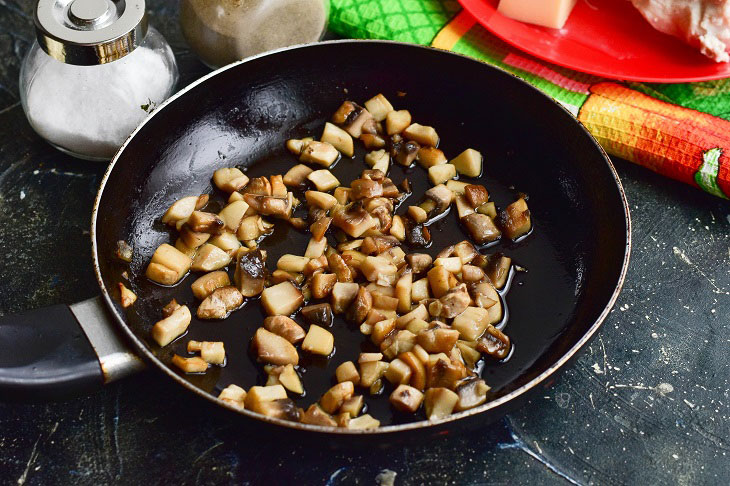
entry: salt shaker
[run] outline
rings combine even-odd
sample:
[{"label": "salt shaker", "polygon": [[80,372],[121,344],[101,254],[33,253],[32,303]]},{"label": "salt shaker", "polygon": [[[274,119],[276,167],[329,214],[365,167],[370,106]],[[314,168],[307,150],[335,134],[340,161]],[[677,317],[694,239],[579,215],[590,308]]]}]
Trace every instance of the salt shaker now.
[{"label": "salt shaker", "polygon": [[148,24],[144,0],[39,0],[35,15],[37,39],[23,61],[20,74],[20,90],[22,105],[30,124],[38,134],[58,149],[77,157],[92,160],[109,160],[129,135],[154,107],[170,96],[178,79],[177,66],[171,48],[162,35]]},{"label": "salt shaker", "polygon": [[278,48],[321,40],[325,33],[330,0],[182,0],[180,8],[180,23],[182,32],[193,51],[209,66],[215,68],[263,52]]}]

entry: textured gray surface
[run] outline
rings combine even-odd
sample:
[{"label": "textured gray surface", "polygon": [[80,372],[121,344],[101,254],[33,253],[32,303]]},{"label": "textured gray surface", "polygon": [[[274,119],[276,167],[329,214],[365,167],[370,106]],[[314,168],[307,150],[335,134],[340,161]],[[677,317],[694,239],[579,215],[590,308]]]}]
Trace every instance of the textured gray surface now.
[{"label": "textured gray surface", "polygon": [[[298,483],[303,484],[374,484],[385,479],[384,470],[395,471],[395,484],[667,484],[726,484],[730,475],[730,386],[730,204],[623,162],[615,161],[632,207],[634,250],[625,289],[597,338],[549,391],[489,429],[472,434],[382,451],[329,451],[276,438],[259,437],[151,372],[107,387],[92,396],[61,403],[32,404],[0,403],[0,484],[262,484]],[[60,302],[73,302],[95,295],[88,234],[89,215],[103,166],[74,160],[55,151],[31,132],[18,101],[17,80],[20,59],[32,38],[31,2],[0,0],[0,249],[0,315]],[[152,22],[172,43],[182,72],[181,86],[207,72],[186,48],[177,28],[175,2],[152,1]]]}]

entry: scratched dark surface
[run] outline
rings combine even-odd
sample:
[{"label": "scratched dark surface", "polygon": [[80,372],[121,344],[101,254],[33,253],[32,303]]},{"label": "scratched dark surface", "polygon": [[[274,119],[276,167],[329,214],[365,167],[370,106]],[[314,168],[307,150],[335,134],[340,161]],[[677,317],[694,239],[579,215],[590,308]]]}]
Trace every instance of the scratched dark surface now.
[{"label": "scratched dark surface", "polygon": [[[550,390],[494,426],[466,435],[379,451],[327,450],[254,434],[150,371],[110,386],[89,397],[61,403],[31,405],[0,402],[0,484],[37,485],[70,484],[388,484],[391,478],[395,484],[727,484],[730,473],[730,329],[730,204],[617,159],[617,164],[632,210],[634,247],[632,262],[622,295],[597,338]],[[0,289],[0,314],[91,297],[97,292],[90,263],[89,216],[103,165],[78,161],[57,152],[35,135],[24,118],[18,96],[17,82],[20,60],[33,37],[30,1],[0,0]],[[181,86],[208,72],[187,49],[177,27],[176,2],[152,1],[152,21],[173,45],[182,75]]]}]

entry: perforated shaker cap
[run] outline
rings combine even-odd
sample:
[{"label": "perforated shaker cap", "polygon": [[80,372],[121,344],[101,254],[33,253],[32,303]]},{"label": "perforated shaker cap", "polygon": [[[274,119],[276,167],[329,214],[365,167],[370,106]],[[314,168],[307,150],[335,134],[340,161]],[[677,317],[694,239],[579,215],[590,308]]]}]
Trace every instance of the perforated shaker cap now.
[{"label": "perforated shaker cap", "polygon": [[42,49],[50,56],[65,63],[80,65],[94,65],[108,63],[124,57],[141,44],[147,32],[148,25],[145,4],[145,0],[39,0],[35,14],[35,19],[37,38]]}]

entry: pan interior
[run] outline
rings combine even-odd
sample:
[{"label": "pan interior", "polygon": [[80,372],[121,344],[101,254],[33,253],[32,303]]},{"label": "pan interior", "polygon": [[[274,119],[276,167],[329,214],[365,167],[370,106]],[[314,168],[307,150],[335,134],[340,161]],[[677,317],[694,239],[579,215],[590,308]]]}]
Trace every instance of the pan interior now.
[{"label": "pan interior", "polygon": [[[174,288],[162,288],[144,279],[144,269],[157,245],[174,241],[176,236],[159,221],[169,204],[184,196],[209,193],[220,202],[225,197],[211,185],[211,175],[218,167],[239,166],[251,177],[283,173],[298,161],[283,146],[289,137],[319,136],[324,123],[346,98],[361,103],[381,92],[399,109],[409,109],[415,122],[436,127],[441,139],[440,147],[450,159],[471,146],[484,154],[484,175],[477,181],[485,185],[499,208],[505,208],[520,192],[527,193],[534,226],[531,236],[517,243],[504,242],[483,251],[502,251],[527,271],[517,272],[504,299],[509,315],[504,330],[514,342],[514,352],[504,363],[487,362],[482,373],[496,397],[520,387],[553,365],[590,329],[609,301],[620,278],[626,242],[626,223],[621,196],[610,168],[594,141],[566,111],[511,75],[465,58],[429,49],[396,44],[355,42],[324,44],[288,50],[234,66],[189,89],[149,120],[137,133],[118,158],[100,197],[95,235],[103,284],[112,296],[123,271],[129,270],[130,285],[140,298],[130,310],[115,309],[141,346],[168,367],[173,352],[184,356],[188,339],[224,341],[227,352],[227,366],[211,368],[206,374],[184,376],[191,384],[215,395],[231,382],[246,388],[264,382],[263,370],[249,351],[249,340],[265,318],[257,301],[252,301],[221,323],[194,319],[187,334],[162,350],[148,336],[152,325],[161,318],[161,308],[172,298],[196,308],[189,285],[198,275],[189,275]],[[359,351],[374,350],[357,328],[338,319],[333,328],[337,350],[330,360],[305,358],[302,378],[307,395],[296,402],[305,408],[333,384],[334,370],[342,361],[355,360]],[[309,236],[277,222],[276,231],[261,244],[269,253],[267,268],[273,270],[280,254],[303,254]],[[466,238],[453,212],[432,226],[433,242],[429,254]],[[413,421],[413,417],[393,413],[387,401],[389,386],[382,396],[371,396],[363,389],[369,411],[385,425]],[[415,203],[430,184],[422,167],[407,169],[394,165],[389,175],[397,185],[406,176],[414,185],[414,195],[404,204]],[[365,168],[362,146],[353,161],[342,159],[332,171],[345,186]],[[134,258],[129,269],[114,258],[115,242],[121,238],[134,246]]]}]

